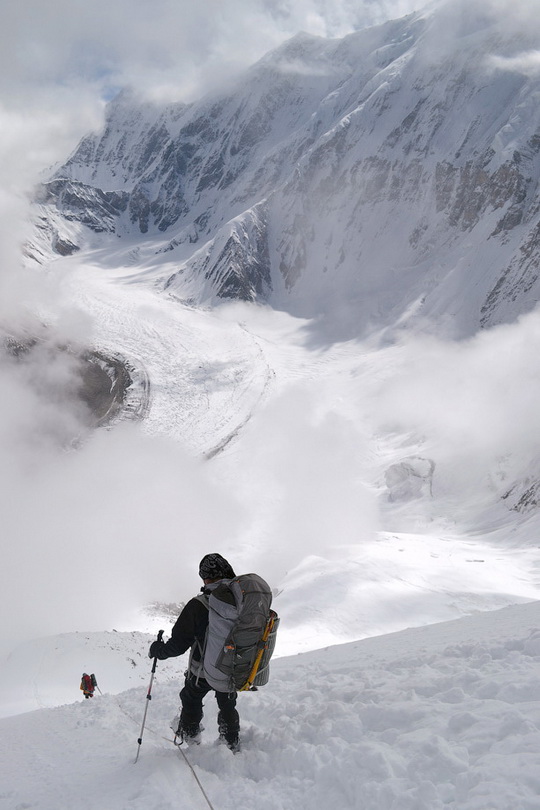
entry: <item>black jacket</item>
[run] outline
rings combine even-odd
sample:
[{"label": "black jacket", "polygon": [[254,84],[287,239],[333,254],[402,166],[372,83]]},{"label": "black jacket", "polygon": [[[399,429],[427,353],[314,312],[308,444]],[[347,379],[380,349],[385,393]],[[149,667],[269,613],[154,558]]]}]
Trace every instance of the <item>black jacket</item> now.
[{"label": "black jacket", "polygon": [[[200,649],[203,645],[208,625],[209,612],[199,598],[194,597],[186,604],[173,627],[170,639],[166,642],[154,643],[152,650],[154,656],[161,660],[181,655],[194,645],[193,660],[200,660]],[[195,644],[198,640],[199,645]]]}]

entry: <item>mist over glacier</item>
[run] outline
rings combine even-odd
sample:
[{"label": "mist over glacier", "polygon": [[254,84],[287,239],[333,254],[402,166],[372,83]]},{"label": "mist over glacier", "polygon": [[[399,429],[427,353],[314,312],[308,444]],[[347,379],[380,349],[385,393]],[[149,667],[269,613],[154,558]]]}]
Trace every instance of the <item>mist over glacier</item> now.
[{"label": "mist over glacier", "polygon": [[[469,211],[456,184],[450,212],[463,226],[457,248],[446,255],[444,284],[425,282],[426,269],[438,271],[436,252],[423,264],[400,268],[396,233],[381,237],[392,260],[383,275],[369,274],[352,291],[354,264],[328,284],[331,260],[339,261],[340,239],[330,242],[332,228],[354,235],[327,206],[319,184],[327,178],[329,199],[340,200],[339,176],[333,174],[332,158],[356,149],[356,135],[346,114],[313,153],[308,148],[273,200],[276,222],[290,204],[293,226],[281,245],[286,274],[273,274],[274,300],[240,304],[216,298],[204,279],[206,248],[179,274],[195,234],[154,230],[142,235],[136,223],[100,236],[59,206],[38,217],[38,235],[26,219],[28,195],[46,163],[65,167],[66,156],[88,130],[100,131],[106,93],[119,82],[139,83],[147,113],[162,109],[183,66],[144,48],[135,65],[127,56],[129,31],[120,36],[120,12],[111,12],[109,63],[97,71],[95,23],[105,11],[99,7],[85,39],[87,68],[59,86],[58,79],[73,62],[82,20],[76,19],[65,51],[54,50],[57,32],[51,25],[40,40],[36,18],[24,35],[16,9],[10,18],[29,50],[41,41],[44,101],[37,101],[36,78],[26,57],[13,85],[3,84],[2,241],[2,319],[8,334],[38,335],[53,345],[93,346],[118,353],[149,374],[152,401],[145,420],[89,435],[75,393],[71,358],[34,353],[22,368],[6,355],[0,369],[2,385],[12,396],[2,402],[2,477],[7,551],[2,600],[9,621],[4,649],[31,637],[79,629],[134,628],[139,607],[152,600],[181,600],[197,589],[196,564],[203,553],[217,548],[244,567],[264,569],[281,595],[286,616],[283,650],[305,649],[535,598],[537,591],[536,533],[538,319],[534,278],[515,270],[519,283],[489,300],[501,305],[489,328],[479,332],[478,309],[497,285],[489,273],[491,258],[500,251],[518,255],[526,223],[534,229],[534,199],[526,196],[528,220],[508,217],[499,242],[489,238],[522,191],[517,180],[503,204]],[[283,17],[273,13],[269,39],[254,41],[249,62],[302,26],[311,33],[270,53],[281,77],[308,74],[310,94],[290,103],[293,110],[313,101],[313,127],[332,122],[331,55],[338,51],[353,67],[362,52],[357,39],[327,40],[363,28],[350,5],[301,4]],[[438,44],[475,41],[495,12],[506,21],[507,3],[445,3],[422,56],[428,76]],[[514,5],[511,24],[527,45],[507,53],[494,41],[481,70],[503,73],[508,90],[535,81],[531,5]],[[194,105],[204,87],[213,99],[222,91],[215,66],[228,65],[238,75],[230,24],[222,21],[215,29],[208,75],[190,51],[182,57],[196,67],[172,98],[183,110],[183,94]],[[260,207],[237,229],[233,211],[208,208],[210,216],[234,223],[215,237],[215,255],[240,233],[240,257],[251,256],[258,270]],[[371,96],[362,84],[365,103],[401,83],[401,43],[377,29],[374,70],[387,72]],[[418,484],[418,497],[392,499],[386,473],[413,469],[417,458],[434,465],[433,481]],[[447,234],[427,211],[415,239],[429,253],[432,237],[446,243]],[[380,226],[377,213],[366,225],[364,267],[377,258],[370,245]],[[391,17],[395,6],[366,4],[364,23]],[[406,192],[394,219],[396,232],[409,224]],[[69,257],[52,250],[51,233],[62,245],[81,247]],[[287,136],[297,120],[283,117],[272,137]],[[513,147],[512,120],[501,132],[507,135],[497,159]],[[532,114],[521,141],[535,137],[535,117],[525,102],[521,110]],[[415,148],[406,126],[404,143],[395,139],[394,154]],[[235,35],[240,39],[262,9],[243,19]],[[114,177],[106,161],[97,166],[97,179]],[[314,222],[326,238],[305,241]],[[17,257],[23,238],[29,246],[23,269]],[[471,225],[482,235],[467,253]],[[134,14],[132,36],[143,38],[139,17]],[[279,138],[271,166],[282,169]],[[442,185],[448,194],[456,173],[452,167]],[[480,282],[466,286],[471,274],[481,264]],[[412,20],[387,29],[409,32]],[[303,62],[303,48],[313,48],[314,59]],[[359,91],[348,73],[350,100]],[[287,312],[289,289],[295,290],[295,305]],[[383,167],[382,178],[392,187],[392,172]],[[322,588],[328,610],[317,612]],[[307,218],[294,206],[299,192]],[[227,253],[216,277],[229,268]],[[164,29],[156,16],[156,39]],[[399,14],[416,10],[400,3]],[[462,188],[472,194],[475,178]]]}]

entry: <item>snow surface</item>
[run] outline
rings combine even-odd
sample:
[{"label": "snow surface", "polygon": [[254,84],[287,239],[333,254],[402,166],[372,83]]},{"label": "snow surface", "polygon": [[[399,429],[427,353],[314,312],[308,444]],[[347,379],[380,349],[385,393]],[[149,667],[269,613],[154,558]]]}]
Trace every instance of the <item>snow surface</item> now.
[{"label": "snow surface", "polygon": [[[243,750],[236,756],[217,743],[215,700],[207,699],[203,743],[185,753],[214,808],[224,810],[242,807],[269,810],[354,809],[371,810],[534,810],[540,807],[540,607],[538,602],[278,660],[273,664],[271,683],[257,692],[239,696]],[[137,764],[135,762],[146,692],[144,687],[1,720],[0,748],[4,771],[0,804],[5,810],[76,808],[83,810],[118,810],[130,808],[192,810],[209,806],[182,755],[172,746],[168,725],[176,712],[178,680],[163,674],[158,665]]]}]

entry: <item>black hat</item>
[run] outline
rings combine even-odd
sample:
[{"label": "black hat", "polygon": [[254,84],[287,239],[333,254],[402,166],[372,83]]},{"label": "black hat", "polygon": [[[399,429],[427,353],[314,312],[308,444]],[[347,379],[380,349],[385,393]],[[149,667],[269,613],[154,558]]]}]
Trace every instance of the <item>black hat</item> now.
[{"label": "black hat", "polygon": [[200,563],[199,570],[199,576],[203,579],[210,579],[235,578],[235,573],[228,561],[218,553],[204,555]]}]

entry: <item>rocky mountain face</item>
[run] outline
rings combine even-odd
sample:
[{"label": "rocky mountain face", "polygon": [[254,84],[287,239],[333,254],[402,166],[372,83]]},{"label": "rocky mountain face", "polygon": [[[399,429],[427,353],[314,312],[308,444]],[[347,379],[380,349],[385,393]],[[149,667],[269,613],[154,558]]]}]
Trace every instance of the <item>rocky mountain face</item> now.
[{"label": "rocky mountain face", "polygon": [[66,163],[42,187],[38,203],[42,229],[60,253],[119,236],[133,256],[134,241],[155,283],[180,299],[202,305],[223,297],[264,301],[306,317],[327,315],[336,338],[364,333],[371,328],[419,321],[456,336],[512,319],[533,307],[540,296],[540,105],[540,72],[526,70],[527,54],[539,48],[537,32],[506,32],[497,20],[456,1],[333,41],[300,34],[257,63],[234,86],[190,105],[152,106],[124,92],[109,105],[104,130],[86,137]]}]

